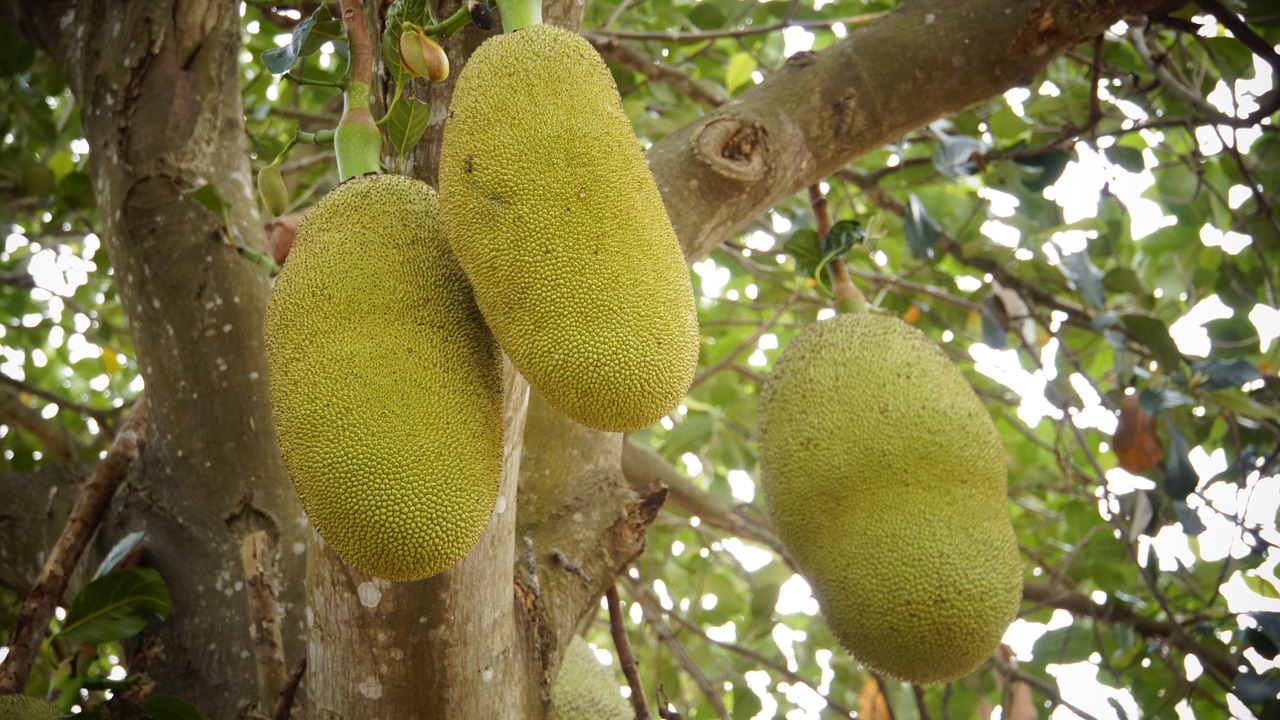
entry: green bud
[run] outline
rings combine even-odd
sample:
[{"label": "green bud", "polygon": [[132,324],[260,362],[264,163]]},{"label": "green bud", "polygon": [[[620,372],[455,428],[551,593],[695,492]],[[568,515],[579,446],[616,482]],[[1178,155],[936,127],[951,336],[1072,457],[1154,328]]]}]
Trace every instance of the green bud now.
[{"label": "green bud", "polygon": [[417,26],[404,30],[397,41],[402,65],[408,75],[415,77],[426,77],[433,82],[443,82],[449,75],[449,64],[447,56],[438,43],[421,31]]},{"label": "green bud", "polygon": [[258,191],[265,207],[274,216],[284,215],[288,202],[288,190],[286,186],[279,167],[275,165],[267,165],[259,172],[257,180]]}]

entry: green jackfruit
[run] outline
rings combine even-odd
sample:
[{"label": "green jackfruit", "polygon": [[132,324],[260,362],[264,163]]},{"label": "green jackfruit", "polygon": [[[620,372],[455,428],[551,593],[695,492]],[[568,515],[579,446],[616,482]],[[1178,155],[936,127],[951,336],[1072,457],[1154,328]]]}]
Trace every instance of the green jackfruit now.
[{"label": "green jackfruit", "polygon": [[566,649],[553,690],[553,706],[549,720],[634,720],[635,714],[629,702],[621,697],[618,684],[609,668],[598,661],[589,646],[581,637],[575,636]]},{"label": "green jackfruit", "polygon": [[656,422],[677,405],[692,381],[700,342],[689,274],[660,197],[605,64],[586,41],[571,32],[545,25],[535,25],[487,40],[463,66],[451,103],[441,148],[440,181],[443,222],[455,255],[470,279],[485,320],[517,369],[558,409],[588,427],[608,431],[631,431]]},{"label": "green jackfruit", "polygon": [[858,312],[819,322],[800,332],[778,360],[761,396],[760,461],[764,499],[784,544],[811,585],[834,635],[864,664],[887,675],[915,683],[939,682],[966,674],[990,656],[1016,612],[1021,598],[1021,568],[1015,535],[1005,509],[1007,468],[1001,442],[987,411],[950,360],[920,332],[895,318]]},{"label": "green jackfruit", "polygon": [[495,506],[503,448],[500,350],[483,324],[461,270],[451,256],[439,224],[436,194],[427,185],[399,175],[365,175],[345,182],[312,207],[300,223],[290,255],[270,297],[265,326],[273,414],[282,455],[311,524],[345,562],[368,573],[391,580],[414,580],[437,574],[458,562],[480,538]]},{"label": "green jackfruit", "polygon": [[0,695],[0,720],[53,720],[59,713],[55,706],[41,699],[25,695],[8,694],[10,695]]}]

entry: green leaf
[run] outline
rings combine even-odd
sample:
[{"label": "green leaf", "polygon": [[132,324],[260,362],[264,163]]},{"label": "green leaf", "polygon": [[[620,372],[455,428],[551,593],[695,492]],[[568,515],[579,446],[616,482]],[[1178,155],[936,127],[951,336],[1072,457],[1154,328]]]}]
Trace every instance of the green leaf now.
[{"label": "green leaf", "polygon": [[721,9],[710,3],[705,2],[694,6],[688,13],[688,19],[696,27],[701,30],[705,30],[722,27],[726,21],[726,17]]},{"label": "green leaf", "polygon": [[1228,388],[1237,388],[1247,383],[1263,378],[1263,373],[1254,365],[1248,361],[1241,358],[1234,358],[1229,360],[1211,359],[1191,364],[1192,376],[1204,376],[1204,381],[1197,384],[1198,388],[1209,390]]},{"label": "green leaf", "polygon": [[391,110],[387,125],[387,134],[401,159],[421,140],[430,119],[430,105],[421,100],[402,97]]},{"label": "green leaf", "polygon": [[1139,173],[1145,170],[1145,164],[1142,151],[1134,148],[1116,145],[1104,150],[1104,154],[1109,161],[1132,173]]},{"label": "green leaf", "polygon": [[926,260],[933,257],[933,248],[939,237],[941,229],[937,222],[928,214],[917,194],[911,193],[908,199],[908,212],[904,222],[904,234],[912,256],[918,260]]},{"label": "green leaf", "polygon": [[1166,426],[1170,435],[1170,443],[1166,451],[1166,461],[1164,489],[1166,494],[1174,500],[1185,500],[1195,489],[1200,479],[1189,461],[1189,449],[1186,439],[1173,423],[1166,421]]},{"label": "green leaf", "polygon": [[1121,316],[1121,322],[1135,340],[1146,347],[1163,368],[1170,370],[1178,368],[1182,361],[1181,355],[1169,332],[1167,325],[1160,319],[1152,315],[1137,313],[1129,313]]},{"label": "green leaf", "polygon": [[1063,256],[1059,268],[1070,284],[1078,292],[1088,305],[1096,309],[1102,309],[1105,304],[1105,292],[1103,288],[1103,275],[1100,269],[1092,263],[1086,251],[1082,251]]},{"label": "green leaf", "polygon": [[152,695],[140,704],[147,715],[154,720],[208,720],[195,706],[183,699],[172,695]]},{"label": "green leaf", "polygon": [[972,158],[976,155],[980,157],[985,155],[989,147],[980,140],[969,136],[938,133],[939,143],[936,147],[933,156],[933,166],[943,175],[953,180],[977,173],[980,165]]},{"label": "green leaf", "polygon": [[763,707],[760,699],[745,682],[734,684],[732,695],[732,716],[738,718],[747,718],[754,717]]},{"label": "green leaf", "polygon": [[797,275],[804,277],[812,277],[822,257],[817,234],[812,228],[802,227],[794,232],[782,246],[782,251],[792,257],[796,266]]},{"label": "green leaf", "polygon": [[1258,673],[1251,669],[1237,676],[1231,692],[1248,705],[1260,704],[1273,701],[1280,697],[1280,670],[1273,668],[1263,673]]},{"label": "green leaf", "polygon": [[1250,643],[1257,652],[1267,659],[1274,659],[1280,652],[1280,613],[1272,612],[1254,612],[1249,615],[1257,624],[1257,628],[1250,628],[1246,635],[1250,639]]},{"label": "green leaf", "polygon": [[1143,411],[1152,416],[1175,407],[1194,404],[1195,399],[1176,390],[1165,388],[1144,388],[1139,395],[1139,404]]},{"label": "green leaf", "polygon": [[293,30],[289,44],[285,46],[267,50],[262,53],[261,60],[270,72],[277,75],[288,72],[297,62],[300,57],[305,57],[304,46],[306,46],[309,35],[319,22],[329,20],[331,16],[328,10],[327,4],[322,3],[313,14],[296,25]]},{"label": "green leaf", "polygon": [[739,52],[730,57],[725,76],[725,88],[730,92],[751,81],[751,74],[757,69],[757,61],[751,54],[744,52]]},{"label": "green leaf", "polygon": [[1056,182],[1060,178],[1071,159],[1071,155],[1061,150],[1053,150],[1041,154],[1017,159],[1018,164],[1034,171],[1040,171],[1038,175],[1023,182],[1027,189],[1037,193]]},{"label": "green leaf", "polygon": [[1102,285],[1105,290],[1112,293],[1129,293],[1138,297],[1145,297],[1148,292],[1135,271],[1126,267],[1115,267],[1103,274]]},{"label": "green leaf", "polygon": [[1205,532],[1207,528],[1201,520],[1197,512],[1189,507],[1185,501],[1178,500],[1173,503],[1177,520],[1181,523],[1183,532],[1189,536],[1197,536]]},{"label": "green leaf", "polygon": [[135,531],[127,535],[116,543],[102,561],[94,577],[99,578],[104,576],[116,567],[145,537],[145,531]]},{"label": "green leaf", "polygon": [[114,571],[92,581],[80,590],[68,611],[61,635],[95,644],[121,640],[140,632],[154,619],[167,617],[172,605],[168,591],[159,573],[151,568],[128,568]]},{"label": "green leaf", "polygon": [[1068,626],[1047,631],[1036,640],[1032,652],[1037,661],[1066,664],[1087,660],[1091,654],[1098,651],[1093,636],[1083,624],[1073,624]]}]

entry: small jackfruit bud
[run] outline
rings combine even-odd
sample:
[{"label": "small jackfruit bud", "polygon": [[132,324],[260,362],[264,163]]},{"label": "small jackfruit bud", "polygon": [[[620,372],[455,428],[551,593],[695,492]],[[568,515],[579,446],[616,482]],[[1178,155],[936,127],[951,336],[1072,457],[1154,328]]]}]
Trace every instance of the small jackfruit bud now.
[{"label": "small jackfruit bud", "polygon": [[273,164],[264,167],[258,174],[257,183],[259,194],[267,210],[274,216],[284,215],[288,202],[288,192],[279,166]]},{"label": "small jackfruit bud", "polygon": [[426,77],[433,82],[443,82],[449,75],[449,64],[447,56],[438,43],[424,33],[420,28],[414,26],[405,29],[399,37],[398,46],[402,65],[407,73],[414,77]]}]

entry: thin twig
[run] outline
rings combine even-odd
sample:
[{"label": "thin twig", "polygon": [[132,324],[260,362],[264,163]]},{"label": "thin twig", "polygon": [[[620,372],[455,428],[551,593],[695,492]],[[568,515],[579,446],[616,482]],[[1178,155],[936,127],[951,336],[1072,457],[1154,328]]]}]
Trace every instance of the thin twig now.
[{"label": "thin twig", "polygon": [[814,28],[829,28],[839,23],[847,27],[868,24],[885,16],[888,12],[877,12],[842,18],[784,22],[758,26],[748,26],[741,29],[692,32],[664,31],[614,31],[610,30],[596,31],[595,34],[620,39],[643,40],[652,40],[670,42],[703,42],[716,39],[737,38],[780,31],[791,27]]},{"label": "thin twig", "polygon": [[716,89],[703,84],[681,71],[669,65],[660,63],[639,50],[612,37],[604,37],[594,32],[583,35],[604,58],[644,75],[647,79],[664,83],[683,93],[692,100],[713,107],[717,107],[727,101],[726,97]]},{"label": "thin twig", "polygon": [[54,610],[66,591],[70,576],[97,528],[116,490],[145,445],[150,427],[149,404],[140,396],[121,426],[108,452],[83,485],[61,534],[49,554],[37,580],[21,607],[8,642],[8,655],[0,666],[0,693],[18,693],[23,691]]},{"label": "thin twig", "polygon": [[1196,0],[1196,4],[1213,15],[1239,42],[1270,65],[1274,73],[1280,77],[1280,56],[1269,41],[1259,35],[1245,22],[1219,0]]},{"label": "thin twig", "polygon": [[307,656],[305,651],[299,658],[279,692],[278,698],[272,720],[289,720],[296,693],[307,666]]},{"label": "thin twig", "polygon": [[763,324],[759,328],[755,333],[743,341],[740,345],[693,379],[689,392],[701,385],[705,381],[734,364],[737,357],[748,347],[752,346],[778,322],[786,311],[797,301],[798,296],[793,293],[781,305],[773,316]]},{"label": "thin twig", "polygon": [[638,671],[636,659],[631,651],[625,626],[616,585],[610,585],[606,592],[606,598],[610,619],[611,633],[621,666],[631,690],[630,698],[635,714],[636,720],[648,720],[650,715]]},{"label": "thin twig", "polygon": [[993,656],[993,660],[998,670],[1012,680],[1022,681],[1036,689],[1053,703],[1065,707],[1084,720],[1098,720],[1097,718],[1065,700],[1057,689],[1038,678],[1013,667],[1003,660],[998,653]]},{"label": "thin twig", "polygon": [[920,720],[933,720],[927,706],[922,686],[916,684],[912,684],[912,691],[915,699],[917,710]]},{"label": "thin twig", "polygon": [[0,372],[0,383],[8,385],[28,394],[41,398],[57,405],[61,408],[70,409],[93,418],[101,427],[108,427],[112,422],[118,410],[117,408],[107,409],[96,408],[76,402],[57,394],[25,381],[14,378]]}]

